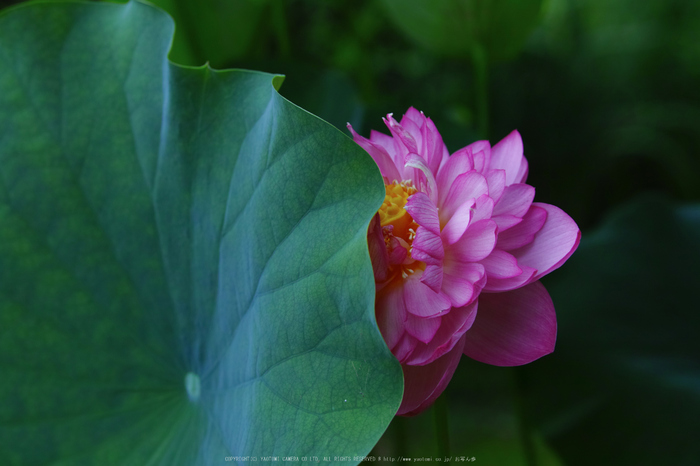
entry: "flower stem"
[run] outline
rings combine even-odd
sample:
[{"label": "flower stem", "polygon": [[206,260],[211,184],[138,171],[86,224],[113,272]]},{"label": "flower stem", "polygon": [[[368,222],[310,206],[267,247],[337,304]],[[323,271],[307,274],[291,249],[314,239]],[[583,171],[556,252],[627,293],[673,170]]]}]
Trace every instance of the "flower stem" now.
[{"label": "flower stem", "polygon": [[446,396],[443,393],[436,401],[433,408],[433,418],[435,427],[436,443],[439,456],[443,458],[450,458],[450,444],[448,418],[448,405]]},{"label": "flower stem", "polygon": [[478,131],[481,138],[488,139],[489,133],[488,89],[488,59],[486,51],[482,45],[475,41],[471,49],[472,66],[473,66],[475,81],[475,100],[477,124]]}]

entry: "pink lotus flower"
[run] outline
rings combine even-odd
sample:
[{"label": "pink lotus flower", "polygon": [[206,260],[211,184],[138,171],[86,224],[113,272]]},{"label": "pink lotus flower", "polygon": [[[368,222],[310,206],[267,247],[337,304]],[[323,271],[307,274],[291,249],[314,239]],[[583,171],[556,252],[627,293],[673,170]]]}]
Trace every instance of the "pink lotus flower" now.
[{"label": "pink lotus flower", "polygon": [[551,297],[538,279],[562,265],[578,247],[581,233],[575,222],[558,207],[534,201],[535,189],[525,183],[528,171],[520,134],[515,130],[493,147],[486,141],[478,141],[450,155],[432,121],[414,108],[409,108],[399,124],[390,113],[384,121],[392,136],[373,131],[369,140],[359,135],[348,125],[355,141],[372,156],[384,178],[386,195],[384,203],[369,226],[368,242],[376,283],[376,320],[386,343],[402,365],[405,383],[404,396],[397,415],[415,415],[428,407],[443,391],[454,373],[462,353],[481,362],[501,366],[526,364],[553,351],[556,338],[556,317]]}]

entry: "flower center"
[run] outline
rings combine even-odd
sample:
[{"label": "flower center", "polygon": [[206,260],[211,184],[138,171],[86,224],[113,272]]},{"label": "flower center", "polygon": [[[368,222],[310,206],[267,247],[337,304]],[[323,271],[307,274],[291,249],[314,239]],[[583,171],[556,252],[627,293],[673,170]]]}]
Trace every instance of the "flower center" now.
[{"label": "flower center", "polygon": [[399,183],[395,182],[385,186],[385,199],[379,211],[380,220],[386,248],[389,255],[389,268],[391,273],[405,278],[423,265],[422,261],[418,262],[411,258],[411,248],[416,230],[419,226],[405,209],[408,198],[417,191],[410,180]]},{"label": "flower center", "polygon": [[393,235],[408,241],[410,233],[409,229],[418,227],[404,207],[409,197],[417,191],[410,181],[403,181],[400,183],[395,182],[389,185],[385,185],[385,199],[379,211],[381,226],[384,227],[389,225],[393,225]]}]

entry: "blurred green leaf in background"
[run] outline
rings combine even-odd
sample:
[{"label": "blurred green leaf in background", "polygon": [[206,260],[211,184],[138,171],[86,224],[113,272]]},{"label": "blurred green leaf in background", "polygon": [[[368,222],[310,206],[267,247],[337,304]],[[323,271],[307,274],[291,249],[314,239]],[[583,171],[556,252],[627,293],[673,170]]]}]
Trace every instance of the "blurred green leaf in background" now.
[{"label": "blurred green leaf in background", "polygon": [[674,205],[670,199],[648,195],[638,199],[615,212],[598,231],[588,236],[566,268],[548,279],[547,286],[554,300],[565,313],[560,320],[558,350],[539,364],[523,367],[530,415],[570,466],[589,465],[594,457],[599,465],[668,464],[687,466],[696,465],[700,452],[697,436],[700,426],[700,342],[697,336],[700,322],[696,300],[700,274],[700,205]]},{"label": "blurred green leaf in background", "polygon": [[380,174],[367,154],[336,129],[278,96],[279,77],[257,72],[185,68],[165,60],[174,25],[163,11],[134,1],[125,5],[86,3],[41,3],[4,11],[0,16],[0,323],[0,464],[160,465],[220,464],[232,456],[364,455],[370,451],[399,407],[402,387],[400,367],[385,346],[373,318],[374,282],[366,244],[366,226],[383,199]]},{"label": "blurred green leaf in background", "polygon": [[221,64],[241,59],[255,44],[256,40],[260,40],[263,17],[273,5],[280,2],[273,0],[200,1],[196,2],[181,0],[155,0],[151,2],[168,12],[175,20],[176,28],[172,51],[169,57],[176,63],[184,65],[197,66],[206,61],[218,68]]},{"label": "blurred green leaf in background", "polygon": [[428,2],[417,0],[382,0],[390,17],[401,31],[421,45],[441,54],[452,56],[471,56],[475,47],[483,48],[489,60],[497,61],[511,58],[517,54],[539,21],[542,0],[435,0]]},{"label": "blurred green leaf in background", "polygon": [[[496,142],[516,127],[523,135],[533,183],[540,199],[560,205],[584,228],[598,224],[612,207],[652,188],[685,200],[700,200],[700,87],[700,46],[696,39],[700,21],[699,2],[652,0],[642,6],[630,0],[561,0],[533,1],[439,0],[428,2],[395,2],[391,0],[292,0],[282,1],[246,0],[183,2],[172,1],[160,4],[178,20],[172,58],[183,61],[188,47],[200,51],[184,64],[201,65],[209,61],[214,68],[241,67],[288,75],[281,92],[292,101],[342,129],[349,120],[362,135],[371,129],[363,122],[377,121],[389,112],[400,114],[413,105],[440,123],[441,133],[452,152],[483,136]],[[207,39],[184,32],[206,28]],[[225,38],[229,34],[245,34],[245,39]],[[206,20],[209,11],[217,11],[216,20]],[[188,8],[202,10],[191,14],[180,13]],[[238,27],[239,21],[256,28]]]}]

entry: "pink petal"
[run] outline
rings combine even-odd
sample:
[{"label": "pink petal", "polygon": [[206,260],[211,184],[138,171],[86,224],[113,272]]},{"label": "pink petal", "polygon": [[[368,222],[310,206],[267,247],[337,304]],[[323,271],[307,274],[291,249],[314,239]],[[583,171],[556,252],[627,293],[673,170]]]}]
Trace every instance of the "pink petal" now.
[{"label": "pink petal", "polygon": [[425,158],[426,153],[422,150],[425,144],[424,139],[423,141],[424,133],[425,117],[417,110],[415,108],[411,107],[403,116],[400,122],[400,126],[407,132],[409,133],[415,142],[416,152]]},{"label": "pink petal", "polygon": [[404,395],[397,415],[410,416],[418,414],[431,405],[444,390],[451,379],[459,362],[464,345],[464,337],[462,337],[452,350],[430,364],[422,366],[416,366],[402,365],[404,376]]},{"label": "pink petal", "polygon": [[475,290],[472,282],[464,277],[443,273],[442,287],[442,291],[450,300],[453,307],[462,307],[469,303],[475,296]]},{"label": "pink petal", "polygon": [[472,211],[475,203],[474,201],[470,200],[459,207],[455,212],[442,230],[441,232],[441,236],[444,242],[448,244],[452,244],[458,240],[465,232],[471,220]]},{"label": "pink petal", "polygon": [[437,177],[437,184],[439,193],[438,200],[438,205],[442,205],[455,179],[459,176],[473,169],[473,161],[471,155],[471,149],[465,148],[456,152],[448,158],[444,165],[439,169]]},{"label": "pink petal", "polygon": [[476,262],[482,260],[490,254],[496,244],[496,222],[490,220],[482,220],[471,225],[457,242],[449,246],[449,250],[448,255],[453,256],[456,261],[463,262]]},{"label": "pink petal", "polygon": [[453,309],[447,314],[442,317],[440,328],[428,344],[418,343],[415,348],[410,357],[406,359],[406,364],[415,365],[422,365],[429,364],[451,350],[464,334],[472,325],[475,319],[476,315],[478,301],[474,301],[470,305]]},{"label": "pink petal", "polygon": [[403,156],[398,164],[395,156],[396,152],[396,144],[393,137],[377,131],[372,129],[370,132],[370,141],[376,146],[383,148],[388,155],[394,160],[395,165],[399,166],[403,166]]},{"label": "pink petal", "polygon": [[498,226],[499,236],[499,240],[504,231],[509,229],[518,224],[522,222],[523,218],[510,215],[502,215],[498,216],[494,216],[490,218],[495,221]]},{"label": "pink petal", "polygon": [[515,249],[520,248],[533,242],[535,235],[544,227],[547,217],[547,211],[533,204],[520,222],[505,231],[500,232],[498,237],[497,248],[508,251]]},{"label": "pink petal", "polygon": [[422,153],[425,154],[425,158],[431,171],[435,174],[437,173],[442,160],[442,156],[446,149],[441,136],[434,123],[430,118],[425,118],[424,125],[422,128],[423,135],[422,139],[423,143],[422,148]]},{"label": "pink petal", "polygon": [[487,282],[493,278],[512,278],[522,274],[522,269],[519,268],[516,258],[510,254],[504,251],[495,248],[490,255],[480,261],[480,262],[485,268],[488,277]]},{"label": "pink petal", "polygon": [[[389,244],[390,244],[391,251],[388,256],[389,263],[393,265],[397,264],[401,264],[405,262],[408,256],[408,252],[406,247],[404,246],[405,242],[400,238],[392,237]],[[385,245],[384,247],[385,251],[386,249]]]},{"label": "pink petal", "polygon": [[437,185],[433,173],[427,165],[425,160],[420,156],[414,153],[409,153],[405,159],[405,168],[414,168],[416,173],[414,180],[420,180],[420,175],[422,175],[425,180],[425,185],[422,186],[423,183],[418,183],[418,189],[427,193],[433,204],[437,204],[438,198]]},{"label": "pink petal", "polygon": [[553,303],[547,291],[540,282],[534,282],[527,286],[508,292],[479,295],[479,312],[473,325],[466,335],[465,354],[473,359],[496,366],[514,366],[528,363],[552,352],[555,346],[557,325]]},{"label": "pink petal", "polygon": [[537,273],[536,269],[519,264],[519,266],[522,270],[522,273],[516,276],[508,278],[499,278],[492,276],[488,278],[483,290],[484,293],[489,292],[500,292],[512,290],[519,288],[531,282],[532,277]]},{"label": "pink petal", "polygon": [[380,282],[386,280],[388,276],[389,256],[388,256],[380,223],[379,215],[377,212],[371,221],[368,230],[368,245],[369,253],[373,269],[375,280]]},{"label": "pink petal", "polygon": [[527,172],[527,163],[523,155],[523,146],[521,137],[518,131],[514,130],[491,149],[491,154],[490,169],[503,169],[506,173],[506,186],[521,182],[523,174]]},{"label": "pink petal", "polygon": [[411,257],[415,260],[421,261],[431,265],[441,265],[444,255],[444,250],[442,240],[440,236],[432,232],[421,226],[417,229],[415,237],[412,244]]},{"label": "pink petal", "polygon": [[401,122],[402,126],[408,119],[415,123],[418,127],[422,126],[426,118],[421,112],[413,107],[409,107],[409,108],[403,116]]},{"label": "pink petal", "polygon": [[402,179],[394,161],[389,155],[384,148],[373,143],[355,132],[349,122],[347,126],[353,136],[355,142],[368,152],[377,165],[383,177],[389,182]]},{"label": "pink petal", "polygon": [[417,192],[409,197],[404,208],[419,225],[436,234],[440,235],[440,225],[438,215],[438,211],[436,206],[425,193]]},{"label": "pink petal", "polygon": [[404,333],[397,344],[393,347],[391,349],[392,354],[403,364],[407,360],[409,359],[416,348],[418,341],[413,337],[407,333]]},{"label": "pink petal", "polygon": [[[406,265],[411,264],[415,262],[415,260],[411,258],[409,254],[403,255],[404,259],[402,262],[392,262],[394,255],[390,253],[390,263],[393,264],[400,263]],[[403,239],[399,237],[394,237],[391,242],[392,248],[394,243],[393,239],[397,240],[401,247],[407,252],[410,248],[409,244]],[[397,255],[396,257],[397,261],[401,256]]]},{"label": "pink petal", "polygon": [[438,294],[442,288],[443,276],[443,269],[441,265],[427,265],[420,280],[432,290]]},{"label": "pink petal", "polygon": [[491,151],[491,146],[489,140],[478,140],[464,148],[470,150],[474,161],[474,169],[482,173],[486,172],[490,165]]},{"label": "pink petal", "polygon": [[392,135],[396,141],[400,141],[405,148],[408,152],[417,153],[418,147],[415,140],[411,134],[404,130],[404,128],[393,118],[393,114],[388,114],[386,118],[383,120],[386,125],[389,129]]},{"label": "pink petal", "polygon": [[530,281],[536,280],[561,266],[573,253],[579,245],[581,233],[573,219],[556,206],[542,203],[533,203],[533,206],[543,209],[548,213],[543,227],[539,230],[530,244],[515,250],[510,251],[517,259],[519,264],[537,269],[537,273]]},{"label": "pink petal", "polygon": [[494,205],[494,200],[488,195],[485,194],[476,199],[476,200],[472,216],[471,223],[475,223],[481,220],[491,218]]},{"label": "pink petal", "polygon": [[450,157],[450,156],[449,152],[447,148],[443,143],[442,155],[442,159],[439,166],[438,171],[439,172],[446,163]]},{"label": "pink petal", "polygon": [[477,151],[472,149],[473,156],[472,157],[473,159],[474,169],[480,173],[484,173],[487,167],[487,159],[485,151]]},{"label": "pink petal", "polygon": [[446,257],[443,267],[444,274],[445,276],[450,275],[466,280],[473,284],[478,285],[479,291],[486,281],[486,274],[484,266],[482,264],[474,262],[458,262],[452,257]]},{"label": "pink petal", "polygon": [[417,113],[418,117],[417,119],[410,118],[408,113],[411,113],[411,107],[403,116],[400,122],[400,126],[411,135],[413,139],[416,143],[416,149],[419,150],[422,146],[422,128],[424,124],[424,116],[421,120],[420,116],[420,112],[413,108]]},{"label": "pink petal", "polygon": [[407,314],[404,301],[403,284],[400,280],[395,280],[377,293],[375,305],[375,313],[378,326],[386,343],[389,348],[393,348],[397,344],[404,333],[404,324]]},{"label": "pink petal", "polygon": [[518,217],[523,217],[528,211],[531,205],[535,195],[535,188],[526,184],[515,183],[506,187],[501,198],[495,205],[493,211],[493,216],[504,215],[512,215]]},{"label": "pink petal", "polygon": [[505,189],[506,177],[505,171],[499,169],[497,170],[489,170],[486,175],[486,179],[488,184],[488,188],[489,196],[497,203],[502,196]]},{"label": "pink petal", "polygon": [[520,168],[516,177],[514,181],[516,183],[526,183],[526,182],[528,175],[528,171],[529,171],[527,159],[523,157]]},{"label": "pink petal", "polygon": [[[422,125],[418,125],[414,122],[409,119],[404,118],[402,120],[401,127],[403,128],[404,134],[409,134],[415,146],[415,150],[407,144],[406,145],[410,153],[416,153],[420,155],[424,159],[427,161],[425,158],[426,154],[421,150],[423,143],[422,139],[423,139],[421,128]],[[404,126],[404,119],[406,124]]]},{"label": "pink petal", "polygon": [[407,319],[404,325],[406,332],[420,342],[427,343],[434,337],[440,327],[441,321],[441,316],[438,316],[430,318],[425,318],[417,317],[409,313],[407,315]]},{"label": "pink petal", "polygon": [[471,171],[457,177],[451,187],[444,203],[440,206],[438,211],[441,224],[446,224],[459,207],[471,199],[477,199],[482,195],[488,193],[488,185],[484,176],[475,171]]},{"label": "pink petal", "polygon": [[419,317],[432,317],[440,315],[451,308],[451,301],[444,295],[434,291],[420,280],[424,271],[418,270],[405,279],[403,287],[403,293],[405,308],[407,312]]},{"label": "pink petal", "polygon": [[485,269],[483,265],[478,263],[462,263],[454,261],[453,258],[447,258],[443,268],[443,285],[442,292],[449,297],[452,303],[453,307],[460,307],[471,303],[479,294],[487,279]]}]

